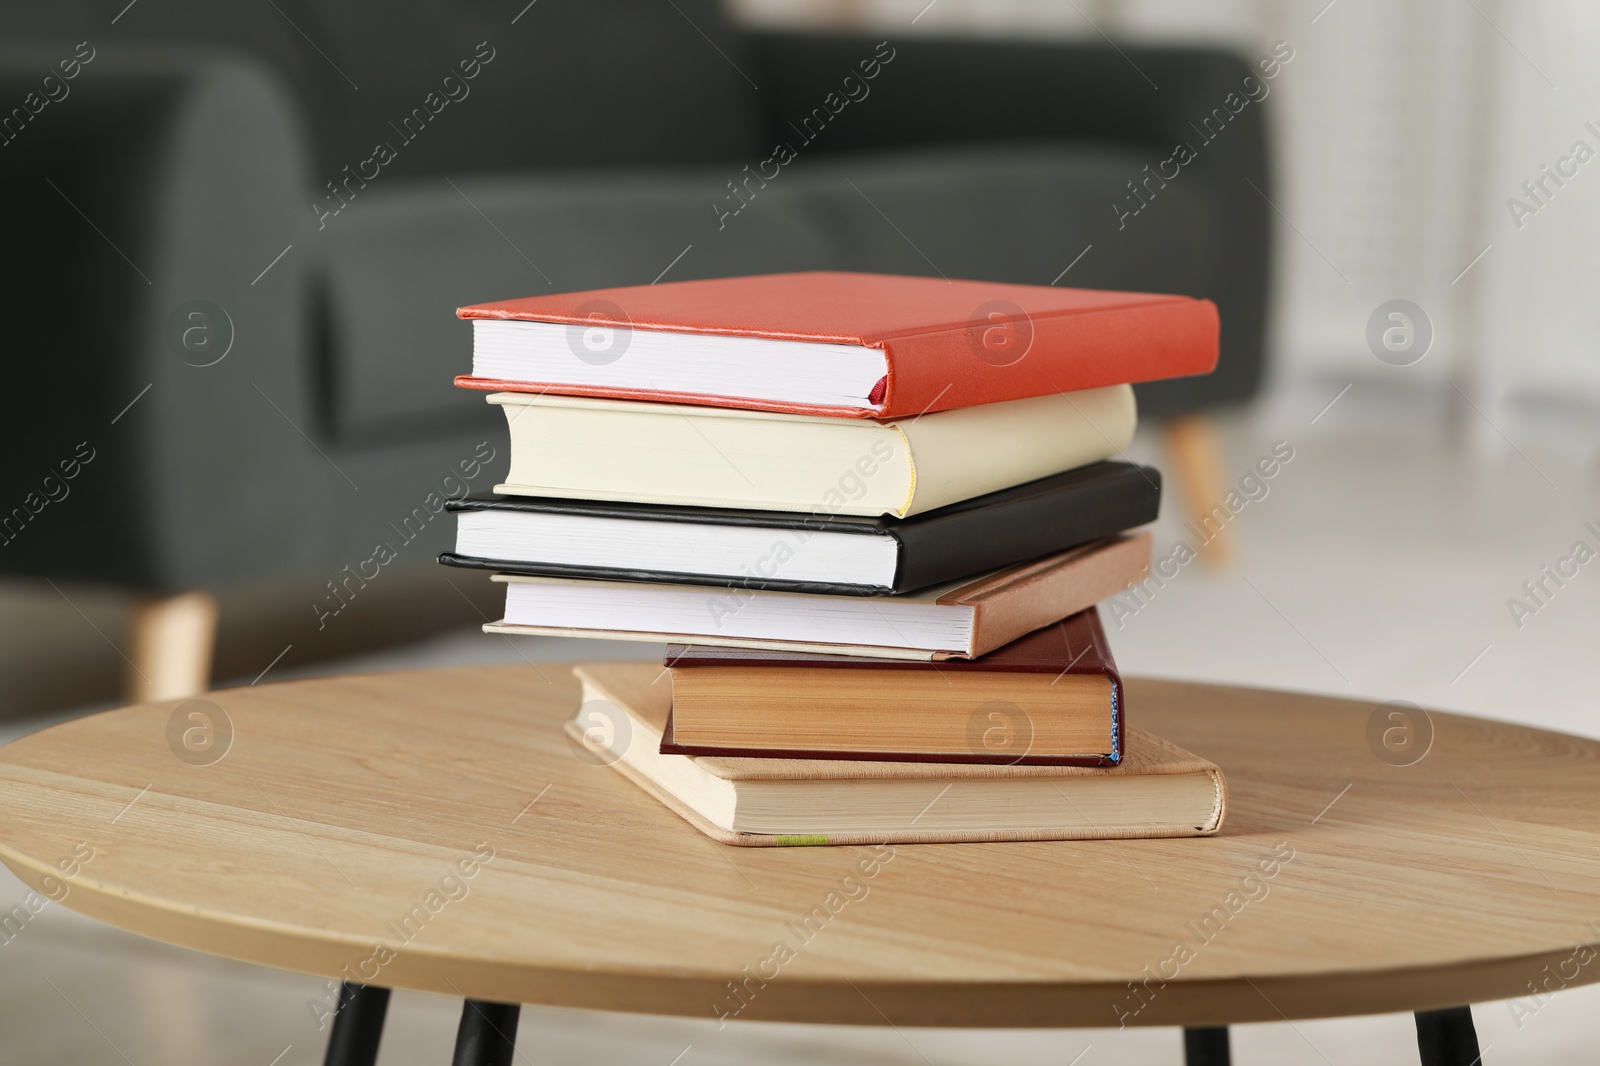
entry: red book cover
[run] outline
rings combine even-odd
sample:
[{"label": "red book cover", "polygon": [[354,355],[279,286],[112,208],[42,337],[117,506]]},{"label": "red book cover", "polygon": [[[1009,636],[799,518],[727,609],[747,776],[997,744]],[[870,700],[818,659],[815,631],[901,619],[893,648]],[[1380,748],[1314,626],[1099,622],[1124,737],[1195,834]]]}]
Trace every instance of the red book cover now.
[{"label": "red book cover", "polygon": [[1105,386],[1206,373],[1216,367],[1220,321],[1213,302],[1189,297],[859,273],[815,272],[699,280],[530,297],[463,307],[456,312],[462,319],[502,319],[851,345],[883,350],[888,372],[871,394],[872,407],[838,407],[642,389],[459,377],[455,384],[467,388],[550,393],[627,400],[665,401],[802,414],[883,419]]}]

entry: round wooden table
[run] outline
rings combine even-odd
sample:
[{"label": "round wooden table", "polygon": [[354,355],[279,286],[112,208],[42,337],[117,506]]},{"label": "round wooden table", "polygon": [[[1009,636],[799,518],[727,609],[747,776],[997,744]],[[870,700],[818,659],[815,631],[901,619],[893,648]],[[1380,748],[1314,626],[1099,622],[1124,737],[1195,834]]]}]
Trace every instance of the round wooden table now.
[{"label": "round wooden table", "polygon": [[1230,788],[1230,816],[1210,839],[743,849],[714,844],[613,771],[577,756],[562,730],[579,690],[563,665],[347,677],[242,688],[106,712],[44,730],[0,748],[0,858],[39,894],[127,930],[214,954],[327,977],[329,1014],[343,994],[328,1061],[370,1063],[389,986],[467,998],[457,1062],[508,1062],[518,1003],[711,1017],[908,1026],[1085,1027],[1168,1024],[1190,1027],[1191,1061],[1225,1062],[1227,1023],[1417,1010],[1425,1061],[1469,1063],[1476,1055],[1466,1003],[1519,996],[1554,973],[1573,986],[1600,978],[1600,966],[1573,964],[1600,936],[1600,743],[1565,735],[1437,712],[1267,691],[1148,680],[1129,682],[1129,706],[1138,723],[1222,765]]}]

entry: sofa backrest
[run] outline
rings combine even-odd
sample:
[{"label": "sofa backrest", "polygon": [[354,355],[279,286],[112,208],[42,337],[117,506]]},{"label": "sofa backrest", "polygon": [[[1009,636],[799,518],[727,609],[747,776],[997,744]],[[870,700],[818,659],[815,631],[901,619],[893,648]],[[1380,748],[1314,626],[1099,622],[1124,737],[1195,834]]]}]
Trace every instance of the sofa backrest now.
[{"label": "sofa backrest", "polygon": [[741,71],[750,68],[739,35],[716,0],[509,0],[283,0],[219,3],[215,0],[139,0],[118,14],[125,0],[53,0],[48,4],[0,3],[0,37],[91,40],[98,49],[126,41],[210,44],[245,52],[275,70],[297,95],[316,149],[318,185],[377,161],[385,173],[410,175],[720,161],[746,157],[757,143],[756,90]]},{"label": "sofa backrest", "polygon": [[451,0],[397,5],[379,0],[331,0],[317,9],[332,44],[330,55],[359,90],[344,84],[326,95],[326,107],[341,109],[342,118],[322,123],[319,150],[326,164],[339,167],[366,159],[380,142],[396,148],[396,172],[412,174],[680,163],[733,159],[755,146],[755,90],[738,71],[740,39],[714,0]]}]

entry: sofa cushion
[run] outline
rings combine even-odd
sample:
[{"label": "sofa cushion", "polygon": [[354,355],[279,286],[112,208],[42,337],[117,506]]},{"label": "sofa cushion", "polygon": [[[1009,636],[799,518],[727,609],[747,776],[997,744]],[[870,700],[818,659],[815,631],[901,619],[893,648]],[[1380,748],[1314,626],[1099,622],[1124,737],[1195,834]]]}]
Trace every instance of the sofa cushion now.
[{"label": "sofa cushion", "polygon": [[1208,259],[1207,242],[1214,239],[1202,189],[1174,180],[1142,212],[1119,223],[1112,207],[1147,160],[1130,149],[984,144],[967,151],[913,149],[796,163],[809,214],[825,220],[853,269],[1040,285],[1194,293]]},{"label": "sofa cushion", "polygon": [[330,416],[333,430],[344,441],[382,439],[484,415],[483,394],[451,387],[452,376],[471,372],[471,327],[453,316],[456,306],[541,293],[714,276],[844,267],[835,250],[795,201],[773,202],[719,232],[708,201],[721,176],[636,172],[627,176],[467,179],[417,181],[375,191],[326,223],[322,240]]},{"label": "sofa cushion", "polygon": [[1207,249],[1218,237],[1199,176],[1181,176],[1120,228],[1110,205],[1115,194],[1139,168],[1132,154],[1114,149],[990,145],[980,151],[916,150],[809,161],[800,158],[769,181],[743,184],[746,200],[734,200],[725,185],[743,169],[602,176],[487,179],[402,183],[357,201],[328,223],[324,232],[334,427],[347,440],[410,432],[430,422],[477,417],[483,397],[449,387],[450,378],[470,367],[471,330],[451,314],[457,305],[539,293],[649,283],[672,263],[665,280],[816,269],[843,269],[1027,283],[1207,294]]}]

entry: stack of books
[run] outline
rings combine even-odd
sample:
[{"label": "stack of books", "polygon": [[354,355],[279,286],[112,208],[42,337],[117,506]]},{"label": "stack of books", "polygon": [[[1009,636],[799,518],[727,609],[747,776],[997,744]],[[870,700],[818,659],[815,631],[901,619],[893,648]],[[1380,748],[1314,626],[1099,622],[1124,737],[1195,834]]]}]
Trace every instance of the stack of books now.
[{"label": "stack of books", "polygon": [[1125,692],[1094,605],[1144,577],[1161,490],[1158,471],[1118,460],[1136,428],[1132,382],[1210,371],[1218,355],[1216,307],[1187,297],[843,273],[811,273],[705,280],[528,298],[461,308],[474,325],[473,373],[456,384],[489,391],[511,428],[510,472],[493,497],[456,500],[458,543],[440,562],[491,571],[506,586],[505,616],[488,631],[668,643],[666,662],[580,665],[584,700],[568,729],[580,750],[611,766],[716,840],[742,845],[815,844],[1205,835],[1221,825],[1226,789],[1217,767],[1130,724]]}]

